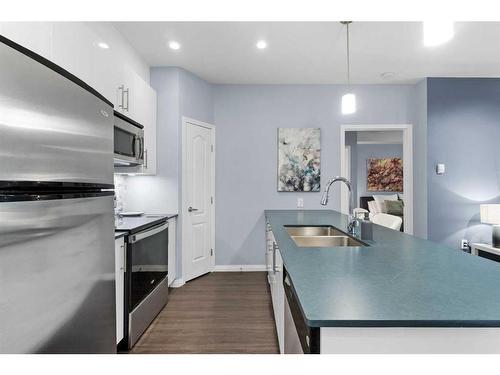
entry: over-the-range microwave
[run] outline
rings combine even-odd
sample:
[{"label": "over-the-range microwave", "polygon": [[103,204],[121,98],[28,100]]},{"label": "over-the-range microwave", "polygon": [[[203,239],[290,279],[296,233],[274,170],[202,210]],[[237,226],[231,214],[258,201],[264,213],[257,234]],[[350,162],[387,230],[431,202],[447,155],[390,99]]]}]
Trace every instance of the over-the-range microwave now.
[{"label": "over-the-range microwave", "polygon": [[118,112],[114,111],[114,163],[115,167],[133,167],[142,165],[144,161],[144,133],[143,126],[131,119]]}]

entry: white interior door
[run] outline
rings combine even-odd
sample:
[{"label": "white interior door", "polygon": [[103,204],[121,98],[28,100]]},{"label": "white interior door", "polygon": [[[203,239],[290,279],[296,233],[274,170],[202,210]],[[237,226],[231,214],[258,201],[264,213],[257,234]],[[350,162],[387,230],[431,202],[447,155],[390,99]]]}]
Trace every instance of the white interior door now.
[{"label": "white interior door", "polygon": [[183,167],[184,182],[183,189],[183,242],[183,249],[184,269],[183,276],[186,281],[212,271],[214,267],[215,221],[214,208],[215,163],[214,152],[215,130],[213,126],[195,121],[184,120],[185,148]]}]

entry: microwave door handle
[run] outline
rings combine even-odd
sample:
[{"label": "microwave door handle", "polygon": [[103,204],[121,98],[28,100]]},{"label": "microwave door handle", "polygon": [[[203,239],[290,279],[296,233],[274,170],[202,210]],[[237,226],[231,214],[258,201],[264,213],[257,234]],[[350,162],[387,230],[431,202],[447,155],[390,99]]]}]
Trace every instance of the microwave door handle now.
[{"label": "microwave door handle", "polygon": [[133,157],[136,157],[136,150],[137,138],[134,134],[132,142],[132,153]]},{"label": "microwave door handle", "polygon": [[133,146],[133,154],[136,159],[140,159],[142,151],[141,138],[136,135],[134,135]]},{"label": "microwave door handle", "polygon": [[142,136],[139,140],[140,146],[140,159],[144,159],[144,139]]}]

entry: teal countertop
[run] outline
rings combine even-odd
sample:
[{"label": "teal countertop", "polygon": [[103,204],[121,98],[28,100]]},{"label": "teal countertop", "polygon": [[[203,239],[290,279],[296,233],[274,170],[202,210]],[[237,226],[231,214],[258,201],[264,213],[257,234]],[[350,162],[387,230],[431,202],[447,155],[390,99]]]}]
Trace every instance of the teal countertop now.
[{"label": "teal countertop", "polygon": [[492,261],[376,225],[373,228],[373,240],[368,247],[298,248],[285,229],[283,225],[331,225],[346,232],[347,216],[331,210],[266,210],[265,214],[273,232],[286,269],[289,274],[307,324],[312,327],[380,327],[384,326],[399,327],[500,327],[500,264]]}]

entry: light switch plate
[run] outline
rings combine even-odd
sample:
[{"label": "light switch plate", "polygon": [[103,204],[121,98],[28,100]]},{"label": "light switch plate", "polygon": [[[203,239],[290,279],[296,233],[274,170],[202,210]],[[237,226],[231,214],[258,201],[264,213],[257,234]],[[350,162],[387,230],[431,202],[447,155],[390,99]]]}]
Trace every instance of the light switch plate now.
[{"label": "light switch plate", "polygon": [[304,203],[303,198],[299,197],[297,199],[297,208],[302,208],[304,207]]},{"label": "light switch plate", "polygon": [[436,174],[441,175],[443,175],[445,172],[445,164],[440,163],[436,165]]}]

